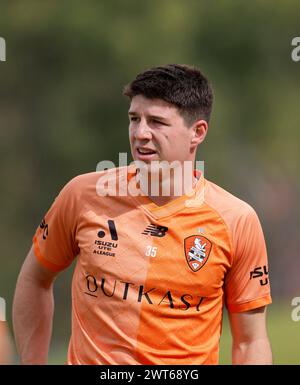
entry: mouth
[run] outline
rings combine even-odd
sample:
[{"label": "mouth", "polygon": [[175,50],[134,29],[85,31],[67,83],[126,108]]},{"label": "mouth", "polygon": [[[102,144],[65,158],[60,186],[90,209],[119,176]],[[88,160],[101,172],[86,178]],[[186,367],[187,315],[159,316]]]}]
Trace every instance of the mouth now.
[{"label": "mouth", "polygon": [[135,153],[137,158],[144,161],[148,160],[152,160],[157,154],[158,153],[154,150],[148,148],[138,147],[137,146]]}]

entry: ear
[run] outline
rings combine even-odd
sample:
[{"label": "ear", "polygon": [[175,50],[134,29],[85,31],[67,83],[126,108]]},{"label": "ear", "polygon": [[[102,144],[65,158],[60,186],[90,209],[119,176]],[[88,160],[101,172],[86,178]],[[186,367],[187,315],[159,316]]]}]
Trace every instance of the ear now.
[{"label": "ear", "polygon": [[192,129],[191,148],[193,149],[197,148],[198,145],[203,142],[206,136],[208,128],[208,123],[204,120],[198,120],[193,124]]}]

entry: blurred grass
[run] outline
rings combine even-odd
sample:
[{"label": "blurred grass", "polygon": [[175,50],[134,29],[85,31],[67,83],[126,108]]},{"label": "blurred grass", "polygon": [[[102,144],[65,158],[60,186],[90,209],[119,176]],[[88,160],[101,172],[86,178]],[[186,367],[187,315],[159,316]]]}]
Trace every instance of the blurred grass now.
[{"label": "blurred grass", "polygon": [[[274,364],[300,364],[300,322],[292,322],[291,315],[292,308],[290,304],[290,300],[278,302],[268,307],[268,332],[272,347]],[[228,322],[227,313],[224,313],[223,330],[220,345],[220,364],[224,365],[231,364],[231,336]],[[67,353],[67,345],[54,345],[54,343],[49,356],[49,364],[65,364]]]}]

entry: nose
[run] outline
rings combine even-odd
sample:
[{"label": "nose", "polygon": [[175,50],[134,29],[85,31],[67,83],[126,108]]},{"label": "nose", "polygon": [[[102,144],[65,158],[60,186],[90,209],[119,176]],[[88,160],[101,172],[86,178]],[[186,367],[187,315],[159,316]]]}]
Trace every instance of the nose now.
[{"label": "nose", "polygon": [[137,140],[150,140],[152,137],[151,129],[148,125],[146,121],[142,120],[136,125],[134,135]]}]

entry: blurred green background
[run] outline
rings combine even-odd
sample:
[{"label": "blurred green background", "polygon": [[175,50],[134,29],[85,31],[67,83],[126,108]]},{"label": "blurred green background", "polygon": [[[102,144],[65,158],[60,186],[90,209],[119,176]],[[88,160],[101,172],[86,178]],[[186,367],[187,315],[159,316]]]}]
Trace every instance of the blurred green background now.
[{"label": "blurred green background", "polygon": [[[31,244],[31,239],[36,227],[62,186],[75,175],[95,170],[97,162],[106,159],[118,164],[118,152],[129,152],[127,128],[128,101],[122,96],[122,88],[139,72],[151,66],[170,63],[183,63],[199,66],[211,81],[215,94],[214,110],[206,143],[201,146],[197,159],[204,160],[206,177],[248,202],[256,209],[263,225],[268,249],[272,283],[273,305],[269,307],[268,325],[276,364],[300,363],[300,322],[291,321],[291,299],[300,295],[299,222],[300,206],[298,202],[300,187],[299,177],[300,63],[291,60],[291,38],[300,35],[300,3],[296,1],[251,1],[232,0],[222,1],[166,0],[116,0],[80,1],[26,0],[0,1],[0,36],[6,39],[6,62],[0,62],[0,155],[1,197],[0,238],[1,245],[0,296],[6,299],[10,328],[12,299],[18,272]],[[50,356],[50,363],[64,363],[70,330],[70,270],[60,276],[56,284],[56,313]],[[225,318],[220,357],[221,363],[230,363],[230,342],[228,326]]]}]

